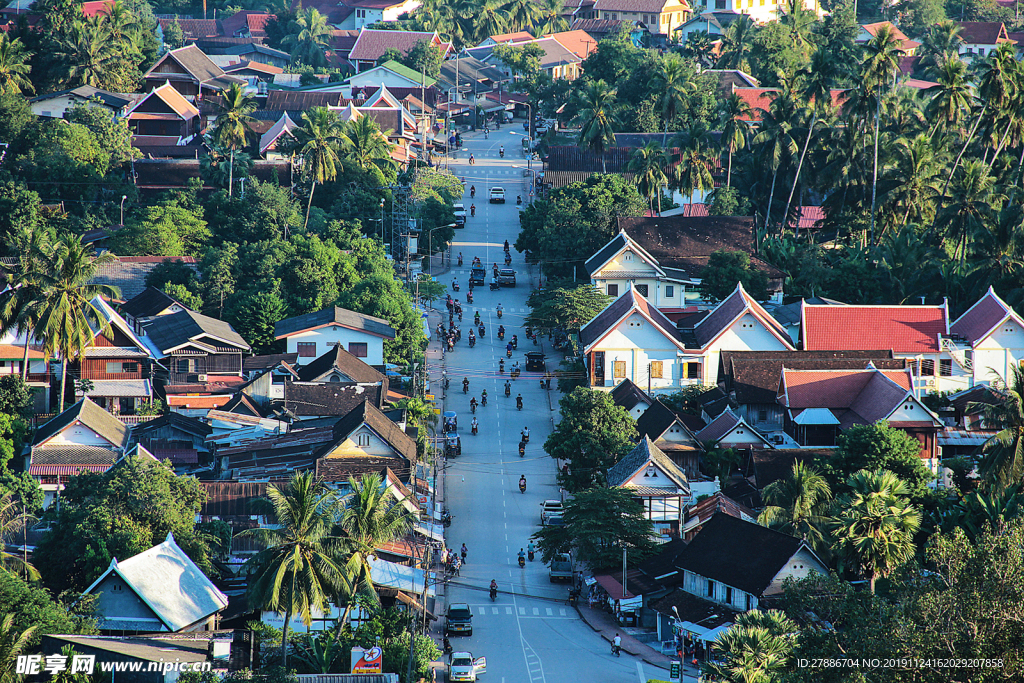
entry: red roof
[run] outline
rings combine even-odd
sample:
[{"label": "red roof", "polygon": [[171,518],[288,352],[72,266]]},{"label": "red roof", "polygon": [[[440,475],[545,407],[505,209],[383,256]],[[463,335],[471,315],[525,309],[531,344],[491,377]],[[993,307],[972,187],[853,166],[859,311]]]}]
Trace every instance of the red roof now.
[{"label": "red roof", "polygon": [[783,369],[780,402],[795,413],[811,408],[823,408],[832,411],[844,428],[858,423],[871,424],[888,417],[912,390],[912,380],[909,369],[901,370],[879,370],[871,366],[861,370],[799,370]]},{"label": "red roof", "polygon": [[265,37],[266,33],[265,29],[267,24],[274,19],[274,15],[261,11],[243,10],[221,21],[222,32],[226,36],[236,36],[248,32],[251,37]]},{"label": "red roof", "polygon": [[808,229],[812,229],[820,226],[820,222],[824,220],[825,216],[823,208],[819,206],[803,206],[799,208],[798,226],[801,230]]},{"label": "red roof", "polygon": [[1006,42],[1013,42],[1007,35],[1005,25],[1001,22],[956,22],[960,28],[959,36],[966,44],[995,45]]},{"label": "red roof", "polygon": [[809,305],[805,303],[803,307],[802,336],[804,350],[853,350],[857,349],[888,350],[902,354],[935,353],[940,352],[939,337],[948,332],[947,306],[843,306]]},{"label": "red roof", "polygon": [[950,326],[950,333],[954,335],[965,339],[973,344],[985,338],[1010,315],[1015,315],[1012,309],[1002,301],[990,286],[986,294]]},{"label": "red roof", "polygon": [[709,210],[707,205],[702,203],[692,203],[683,205],[683,215],[687,217],[706,217],[710,215]]},{"label": "red roof", "polygon": [[179,395],[167,395],[168,406],[193,409],[208,409],[221,407],[231,400],[232,396],[228,394],[220,394],[218,395],[201,396]]},{"label": "red roof", "polygon": [[370,61],[375,61],[385,54],[389,48],[395,48],[404,54],[416,46],[418,42],[423,40],[434,43],[439,43],[436,33],[426,32],[380,30],[373,29],[362,29],[353,46],[349,55],[349,60]]},{"label": "red roof", "polygon": [[82,11],[84,16],[89,17],[93,17],[105,12],[113,4],[112,0],[96,0],[82,3]]},{"label": "red roof", "polygon": [[585,60],[597,47],[597,41],[589,34],[585,31],[577,29],[550,34],[546,34],[544,37],[553,38],[569,51],[574,53],[578,57]]},{"label": "red roof", "polygon": [[[775,93],[782,92],[777,88],[756,88],[734,87],[732,92],[738,95],[750,108],[753,114],[744,120],[757,122],[761,120],[762,111],[768,111]],[[838,109],[846,99],[846,89],[834,89],[831,91],[833,108]]]},{"label": "red roof", "polygon": [[75,475],[82,471],[103,472],[110,468],[112,464],[73,464],[71,465],[31,465],[28,474],[32,476],[52,475],[67,476]]}]

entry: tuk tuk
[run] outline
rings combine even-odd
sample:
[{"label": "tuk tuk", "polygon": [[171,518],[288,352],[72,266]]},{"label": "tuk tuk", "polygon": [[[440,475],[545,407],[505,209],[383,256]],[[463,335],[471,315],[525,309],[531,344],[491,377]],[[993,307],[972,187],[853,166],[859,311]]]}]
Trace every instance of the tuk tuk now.
[{"label": "tuk tuk", "polygon": [[445,435],[445,457],[456,457],[461,455],[461,438],[456,432],[450,432]]},{"label": "tuk tuk", "polygon": [[525,369],[528,371],[546,371],[546,365],[544,360],[546,356],[540,352],[535,351],[526,353],[526,362]]},{"label": "tuk tuk", "polygon": [[458,427],[457,422],[457,413],[454,411],[445,411],[442,416],[442,430],[444,434],[451,432],[456,432]]}]

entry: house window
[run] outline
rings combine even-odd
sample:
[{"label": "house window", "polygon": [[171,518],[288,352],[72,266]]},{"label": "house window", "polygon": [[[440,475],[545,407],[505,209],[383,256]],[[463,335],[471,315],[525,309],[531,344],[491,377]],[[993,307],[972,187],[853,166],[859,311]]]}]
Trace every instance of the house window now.
[{"label": "house window", "polygon": [[659,379],[663,377],[663,361],[652,361],[650,364],[650,377],[653,378],[659,378]]},{"label": "house window", "polygon": [[665,285],[665,297],[670,299],[674,297],[674,286],[670,285]]},{"label": "house window", "polygon": [[357,434],[357,445],[361,447],[365,447],[370,445],[370,435],[365,433]]},{"label": "house window", "polygon": [[649,290],[648,285],[636,285],[635,287],[638,293],[643,297],[647,298],[649,294],[648,295]]},{"label": "house window", "polygon": [[952,375],[952,359],[940,359],[939,364],[940,376],[948,377]]},{"label": "house window", "polygon": [[357,18],[366,18],[366,10],[357,9],[356,12]]},{"label": "house window", "polygon": [[106,374],[120,374],[122,371],[122,362],[106,362]]},{"label": "house window", "polygon": [[934,359],[921,359],[921,376],[934,376]]},{"label": "house window", "polygon": [[710,580],[707,580],[706,593],[707,598],[714,598],[714,581]]},{"label": "house window", "polygon": [[359,358],[364,358],[368,356],[368,347],[367,343],[350,342],[348,346],[349,353]]},{"label": "house window", "polygon": [[749,611],[753,608],[751,595],[747,594],[745,596],[745,608],[748,612]]},{"label": "house window", "polygon": [[607,292],[609,296],[618,297],[618,289],[619,289],[617,284],[607,284]]},{"label": "house window", "polygon": [[758,410],[758,416],[757,418],[759,422],[767,422],[768,416],[768,412],[766,409]]},{"label": "house window", "polygon": [[134,362],[126,362],[122,364],[122,373],[135,373],[139,372],[139,364]]},{"label": "house window", "polygon": [[187,359],[181,359],[176,362],[176,372],[180,374],[184,374],[190,372],[190,361]]},{"label": "house window", "polygon": [[631,262],[633,257],[632,253],[628,252],[624,254],[624,259],[622,259],[626,262]]},{"label": "house window", "polygon": [[732,587],[726,586],[725,591],[725,602],[731,605],[733,600],[733,591]]},{"label": "house window", "polygon": [[316,342],[299,342],[296,344],[297,352],[299,357],[316,357]]},{"label": "house window", "polygon": [[700,363],[686,363],[687,373],[687,379],[700,379]]},{"label": "house window", "polygon": [[613,362],[613,378],[622,378],[626,377],[626,362],[617,360]]}]

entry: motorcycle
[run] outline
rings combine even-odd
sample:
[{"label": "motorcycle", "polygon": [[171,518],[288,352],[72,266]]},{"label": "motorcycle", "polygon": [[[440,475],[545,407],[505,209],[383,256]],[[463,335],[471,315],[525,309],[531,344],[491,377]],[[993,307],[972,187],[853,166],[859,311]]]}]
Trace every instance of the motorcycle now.
[{"label": "motorcycle", "polygon": [[477,403],[474,399],[474,401],[471,401],[471,413],[475,414],[477,407]]},{"label": "motorcycle", "polygon": [[499,308],[498,310],[497,308],[497,316],[500,320],[503,316],[503,309]]},{"label": "motorcycle", "polygon": [[[471,186],[470,192],[471,198],[475,198],[476,190],[474,185],[472,188]],[[460,260],[460,264],[461,266],[461,262]]]},{"label": "motorcycle", "polygon": [[504,359],[499,360],[499,374],[504,374],[505,369],[504,364]]},{"label": "motorcycle", "polygon": [[505,389],[505,395],[506,397],[510,397],[511,389],[510,390],[510,385],[506,384]]},{"label": "motorcycle", "polygon": [[486,393],[484,393],[481,398],[481,405],[485,407],[487,404],[487,397]]},{"label": "motorcycle", "polygon": [[523,458],[525,454],[525,444],[522,442],[520,442],[519,447],[519,454],[521,458]]},{"label": "motorcycle", "polygon": [[517,399],[517,409],[522,412],[523,406],[523,401],[521,397]]},{"label": "motorcycle", "polygon": [[507,358],[511,358],[512,354],[512,350],[509,348],[510,349],[506,349],[507,357]]},{"label": "motorcycle", "polygon": [[471,424],[471,434],[475,436],[476,435],[478,434],[478,426],[477,424],[473,424],[472,426]]},{"label": "motorcycle", "polygon": [[486,337],[485,336],[485,326],[481,323],[478,328],[479,337],[482,338]]},{"label": "motorcycle", "polygon": [[535,550],[529,550],[528,553],[528,558],[531,562],[534,561],[535,554]]},{"label": "motorcycle", "polygon": [[503,149],[501,149],[500,148],[499,153],[500,158],[504,158],[504,156],[505,154]]},{"label": "motorcycle", "polygon": [[444,527],[450,527],[453,518],[449,510],[445,509],[442,512],[442,516],[441,520]]},{"label": "motorcycle", "polygon": [[[497,282],[492,281],[489,285],[489,290],[492,291],[497,291],[501,288],[500,287]],[[500,319],[501,315],[500,311],[499,310],[499,314],[498,315]]]},{"label": "motorcycle", "polygon": [[[527,486],[525,482],[521,481],[519,485],[519,488],[521,492],[521,494],[525,494],[526,489],[526,485]],[[532,556],[531,559],[532,561]]]},{"label": "motorcycle", "polygon": [[464,394],[468,393],[469,383],[466,379],[463,383],[463,392]]},{"label": "motorcycle", "polygon": [[460,286],[457,282],[453,282],[452,288],[453,286],[453,291],[458,292],[460,291]]},{"label": "motorcycle", "polygon": [[620,646],[613,643],[612,642],[611,649],[611,653],[617,657],[621,656],[620,655]]},{"label": "motorcycle", "polygon": [[528,432],[523,431],[522,433],[521,431],[521,436],[524,443],[528,444],[529,443],[530,437]]},{"label": "motorcycle", "polygon": [[518,344],[517,336],[513,335],[511,342],[513,350],[517,350]]},{"label": "motorcycle", "polygon": [[500,340],[504,340],[505,334],[505,333],[504,329],[499,328],[498,335],[498,339]]},{"label": "motorcycle", "polygon": [[497,594],[497,589],[492,587],[490,590],[490,598],[492,602],[496,600]]},{"label": "motorcycle", "polygon": [[525,557],[521,556],[519,556],[518,561],[520,568],[525,568]]},{"label": "motorcycle", "polygon": [[543,391],[546,388],[545,379],[542,377],[540,380],[540,387]]},{"label": "motorcycle", "polygon": [[471,165],[475,165],[475,158],[472,154],[469,159],[469,164]]},{"label": "motorcycle", "polygon": [[474,326],[480,326],[481,324],[481,318],[479,314],[479,312],[476,312],[474,318]]},{"label": "motorcycle", "polygon": [[505,256],[505,263],[506,267],[507,267],[511,266],[512,260],[510,255]]},{"label": "motorcycle", "polygon": [[443,640],[443,654],[447,655],[452,653],[453,651],[452,645],[451,645],[446,634]]},{"label": "motorcycle", "polygon": [[467,294],[467,303],[472,304],[473,302],[473,294],[470,290]]},{"label": "motorcycle", "polygon": [[517,205],[522,205],[522,198],[521,196],[517,196]]},{"label": "motorcycle", "polygon": [[458,266],[463,266],[463,258],[461,254],[458,257]]},{"label": "motorcycle", "polygon": [[472,335],[469,339],[469,347],[472,348],[474,347],[476,342],[476,338]]}]

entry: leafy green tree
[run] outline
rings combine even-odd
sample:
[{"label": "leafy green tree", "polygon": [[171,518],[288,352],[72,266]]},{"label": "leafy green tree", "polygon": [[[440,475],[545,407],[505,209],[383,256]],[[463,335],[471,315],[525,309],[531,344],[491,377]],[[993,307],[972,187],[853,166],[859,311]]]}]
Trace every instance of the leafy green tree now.
[{"label": "leafy green tree", "polygon": [[667,164],[667,158],[662,147],[653,141],[649,141],[644,147],[635,149],[632,154],[628,166],[629,170],[634,173],[634,179],[641,194],[647,199],[649,207],[654,211],[654,200],[657,199],[657,207],[658,215],[661,215],[661,203],[662,189],[668,182],[668,178],[665,174],[664,169]]},{"label": "leafy green tree", "polygon": [[86,599],[82,600],[80,595],[75,595],[72,599],[79,598],[78,603],[55,600],[47,590],[35,584],[29,583],[15,575],[0,572],[0,604],[4,604],[6,614],[13,618],[13,627],[21,632],[29,628],[34,629],[29,642],[30,647],[36,645],[44,634],[96,634],[95,621],[91,616],[92,600]]},{"label": "leafy green tree", "polygon": [[577,562],[593,569],[621,565],[624,550],[629,566],[636,566],[654,551],[653,528],[651,521],[646,517],[642,506],[628,489],[598,487],[579,491],[565,506],[563,526],[545,526],[531,536],[537,540],[544,562],[550,562],[556,553],[572,552]]},{"label": "leafy green tree", "polygon": [[202,311],[203,307],[203,302],[200,294],[196,293],[196,289],[190,289],[184,285],[168,282],[161,286],[160,289],[187,308],[193,311]]},{"label": "leafy green tree", "polygon": [[163,32],[164,41],[171,50],[183,47],[185,40],[184,32],[179,22],[177,14],[174,19]]},{"label": "leafy green tree", "polygon": [[368,116],[361,116],[356,119],[345,123],[343,129],[343,138],[345,142],[344,159],[374,180],[377,185],[383,185],[394,181],[396,177],[395,165],[390,156],[394,146],[387,138],[393,131],[381,131],[375,120]]},{"label": "leafy green tree", "polygon": [[[180,259],[167,258],[155,266],[146,276],[145,285],[151,287],[162,288],[165,284],[170,283],[194,289],[199,284],[194,268]],[[200,212],[197,217],[203,218]]]},{"label": "leafy green tree", "polygon": [[920,457],[921,445],[919,441],[905,432],[882,422],[872,425],[859,425],[849,428],[838,437],[836,450],[815,462],[814,466],[826,479],[834,493],[845,491],[845,483],[850,476],[861,470],[886,470],[892,472],[906,484],[910,496],[916,501],[927,495],[927,485],[934,477],[922,462]]},{"label": "leafy green tree", "polygon": [[28,650],[29,645],[36,631],[36,626],[30,626],[21,631],[15,629],[14,622],[14,614],[4,614],[0,620],[0,668],[0,683],[17,683],[22,676],[15,674],[17,659]]},{"label": "leafy green tree", "polygon": [[267,500],[260,501],[260,508],[277,521],[278,527],[246,530],[239,534],[255,538],[265,548],[247,562],[250,573],[249,595],[250,605],[283,613],[284,621],[281,649],[282,666],[287,667],[289,626],[293,616],[298,616],[308,628],[314,610],[326,611],[330,599],[337,594],[345,582],[344,569],[339,559],[338,538],[333,531],[341,515],[337,494],[310,472],[297,473],[284,485],[267,485]]},{"label": "leafy green tree", "polygon": [[19,375],[4,374],[0,379],[0,414],[26,419],[32,416],[33,391]]},{"label": "leafy green tree", "polygon": [[282,44],[291,49],[291,55],[293,63],[300,63],[315,67],[327,66],[326,52],[331,36],[331,28],[327,21],[327,17],[323,15],[315,8],[308,8],[299,10],[294,20],[290,22],[288,29],[289,33],[284,37]]},{"label": "leafy green tree", "polygon": [[253,165],[253,160],[248,153],[220,147],[210,136],[206,136],[208,153],[200,157],[200,177],[205,184],[227,189],[233,193],[234,187],[241,179],[249,176]]},{"label": "leafy green tree", "polygon": [[566,20],[564,14],[564,6],[559,4],[560,0],[541,0],[538,2],[539,8],[539,14],[537,22],[535,25],[534,35],[541,36],[569,30],[569,24]]},{"label": "leafy green tree", "polygon": [[698,401],[699,397],[709,391],[715,389],[711,385],[689,385],[676,392],[658,397],[665,405],[675,412],[685,413],[699,416],[701,412],[701,406]]},{"label": "leafy green tree", "polygon": [[440,48],[425,40],[419,40],[400,61],[407,66],[424,74],[429,78],[437,78],[444,59]]},{"label": "leafy green tree", "polygon": [[120,46],[109,40],[98,18],[75,21],[59,44],[57,50],[58,63],[63,64],[65,72],[64,76],[69,86],[87,85],[103,89],[119,90],[120,86],[129,84],[118,82],[116,68],[121,58]]},{"label": "leafy green tree", "polygon": [[239,253],[238,244],[231,242],[226,242],[219,248],[212,248],[207,250],[203,257],[201,268],[204,275],[202,286],[203,297],[206,303],[211,309],[215,306],[219,316],[223,314],[225,302],[235,293],[236,285],[236,279],[234,273],[239,261]]},{"label": "leafy green tree", "polygon": [[27,51],[20,38],[11,38],[5,33],[0,38],[0,94],[19,94],[23,92],[32,93],[34,88],[27,75],[32,71],[28,60],[32,57],[32,53]]},{"label": "leafy green tree", "polygon": [[740,204],[739,194],[736,189],[730,186],[718,186],[710,194],[710,201],[708,204],[708,214],[714,216],[731,216],[742,215]]},{"label": "leafy green tree", "polygon": [[720,69],[737,69],[750,73],[750,62],[753,38],[756,31],[756,26],[749,15],[741,15],[731,22],[723,35],[720,57],[716,67]]},{"label": "leafy green tree", "polygon": [[229,317],[234,327],[249,343],[253,348],[255,353],[271,353],[277,346],[274,328],[275,323],[288,316],[288,308],[280,293],[280,280],[262,280],[259,286],[248,290],[237,298],[229,312]]},{"label": "leafy green tree", "polygon": [[873,471],[862,470],[850,476],[844,485],[849,492],[839,497],[836,504],[836,516],[829,520],[828,526],[833,538],[832,548],[845,567],[862,572],[867,576],[873,594],[877,578],[887,576],[896,568],[912,558],[915,548],[913,538],[921,523],[921,512],[908,502],[909,487],[892,472],[880,469]]},{"label": "leafy green tree", "polygon": [[737,283],[742,283],[744,288],[755,300],[763,301],[768,298],[768,279],[765,273],[751,265],[749,253],[735,251],[716,251],[711,254],[702,278],[701,289],[703,295],[714,301],[724,300],[735,290]]},{"label": "leafy green tree", "polygon": [[[532,43],[518,46],[506,43],[494,45],[492,52],[498,60],[510,70],[516,80],[521,78],[528,80],[533,78],[540,73],[541,59],[544,55],[544,51],[539,45]],[[520,3],[525,0],[515,0]]]},{"label": "leafy green tree", "polygon": [[[15,540],[37,519],[26,511],[26,507],[10,493],[0,494],[0,538]],[[16,552],[12,553],[0,547],[0,573],[21,577],[29,581],[37,581],[40,575],[37,569],[27,560]],[[6,460],[2,465],[6,471]],[[2,415],[10,421],[10,416]]]},{"label": "leafy green tree", "polygon": [[425,344],[425,340],[420,315],[413,309],[411,298],[402,284],[396,280],[393,271],[387,276],[374,276],[361,280],[349,291],[343,293],[337,305],[365,314],[385,319],[396,331],[396,338],[384,340],[385,360],[391,363],[408,363],[411,359],[420,355]]},{"label": "leafy green tree", "polygon": [[615,100],[617,93],[616,89],[610,87],[602,80],[587,84],[584,90],[577,92],[577,119],[580,125],[579,145],[601,155],[603,173],[607,173],[607,166],[605,152],[608,147],[615,145],[615,129],[619,123]]},{"label": "leafy green tree", "polygon": [[721,115],[722,130],[721,143],[728,151],[726,186],[731,186],[732,162],[733,154],[746,146],[751,127],[750,122],[753,116],[750,106],[736,93],[732,93],[722,104]]},{"label": "leafy green tree", "polygon": [[282,278],[281,287],[290,315],[299,315],[321,310],[333,304],[340,294],[338,273],[344,256],[334,244],[325,242],[315,235],[300,235],[293,239],[294,251],[290,259],[278,271]]},{"label": "leafy green tree", "polygon": [[762,499],[767,505],[760,513],[758,521],[763,525],[803,539],[819,552],[827,547],[824,531],[824,525],[832,500],[832,492],[825,478],[814,469],[799,461],[795,461],[791,473],[784,478],[771,483],[762,491]]},{"label": "leafy green tree", "polygon": [[578,335],[579,329],[592,319],[613,300],[590,284],[583,284],[570,287],[549,287],[532,291],[528,299],[528,304],[531,309],[524,322],[541,334],[565,333]]},{"label": "leafy green tree", "polygon": [[569,471],[559,473],[559,484],[574,493],[596,486],[602,486],[608,469],[633,448],[637,435],[635,422],[628,412],[614,403],[609,393],[581,387],[560,398],[559,405],[561,418],[554,431],[549,435],[544,444],[545,451],[553,458],[564,461],[569,465]]},{"label": "leafy green tree", "polygon": [[[308,225],[309,215],[316,186],[332,180],[336,177],[340,163],[337,149],[342,140],[342,127],[336,114],[323,107],[315,107],[302,114],[302,124],[293,131],[297,152],[303,158],[303,173],[311,183],[310,194],[304,223],[304,227]],[[315,9],[308,10],[315,13]]]},{"label": "leafy green tree", "polygon": [[415,208],[420,222],[421,235],[427,234],[428,238],[425,245],[421,236],[420,243],[421,252],[426,245],[433,253],[443,252],[453,239],[455,234],[455,216],[452,204],[442,202],[433,197],[429,197]]},{"label": "leafy green tree", "polygon": [[1021,482],[1024,477],[1024,370],[1017,366],[1013,366],[1004,393],[1005,397],[1003,401],[994,405],[980,404],[972,408],[981,408],[987,428],[999,430],[983,446],[983,457],[980,468],[980,475],[997,491]]},{"label": "leafy green tree", "polygon": [[173,533],[175,541],[206,573],[212,571],[206,543],[195,531],[195,518],[205,498],[205,493],[196,479],[176,476],[169,464],[137,456],[122,461],[104,473],[83,473],[69,479],[61,495],[61,504],[53,515],[51,526],[36,550],[34,562],[41,568],[44,584],[55,591],[85,588],[107,568],[112,558],[127,559],[163,542],[169,533]]},{"label": "leafy green tree", "polygon": [[798,625],[778,610],[753,610],[737,616],[735,625],[723,634],[712,646],[716,656],[702,666],[702,674],[709,683],[767,683],[780,680],[782,676],[792,665],[791,660],[798,633]]},{"label": "leafy green tree", "polygon": [[145,209],[139,219],[130,223],[116,232],[110,239],[111,249],[118,254],[128,256],[197,256],[202,253],[211,235],[204,220],[185,208],[172,204],[160,204]]},{"label": "leafy green tree", "polygon": [[464,189],[461,181],[455,174],[435,168],[425,167],[418,167],[410,187],[410,197],[417,202],[422,202],[432,198],[443,204],[450,204],[460,200],[464,194]]}]

